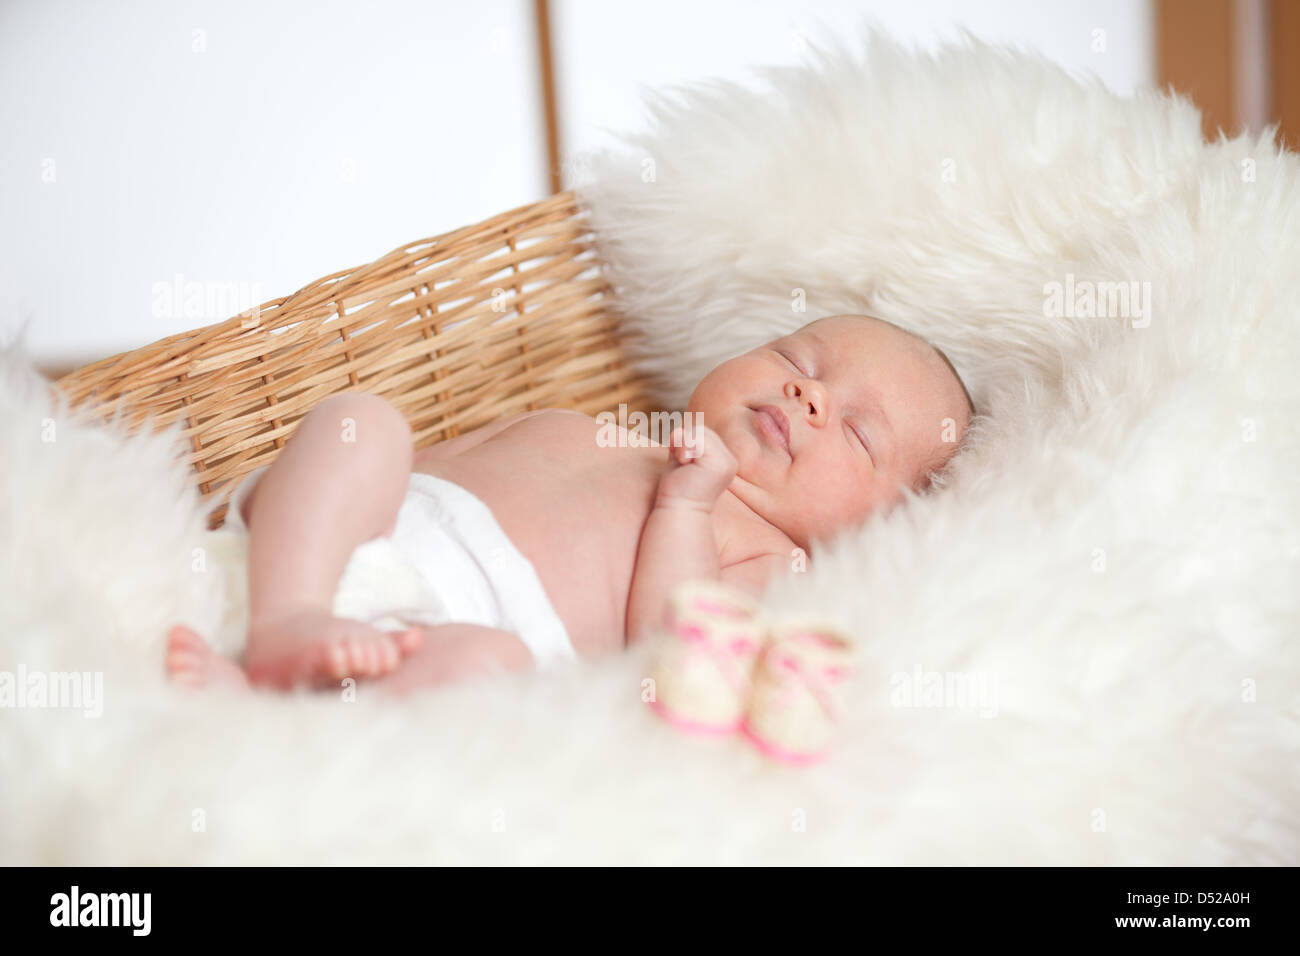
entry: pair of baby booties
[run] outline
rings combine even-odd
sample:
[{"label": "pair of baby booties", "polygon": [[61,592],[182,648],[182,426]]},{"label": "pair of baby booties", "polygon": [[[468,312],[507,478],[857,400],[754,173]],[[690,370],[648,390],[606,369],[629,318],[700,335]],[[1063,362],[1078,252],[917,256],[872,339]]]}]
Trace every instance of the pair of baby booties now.
[{"label": "pair of baby booties", "polygon": [[852,642],[842,631],[822,620],[768,620],[750,595],[717,581],[690,581],[678,586],[672,593],[655,650],[653,707],[658,714],[681,729],[700,734],[723,735],[741,732],[768,756],[786,763],[800,765],[818,762],[828,754],[842,708],[840,694],[852,664]]}]

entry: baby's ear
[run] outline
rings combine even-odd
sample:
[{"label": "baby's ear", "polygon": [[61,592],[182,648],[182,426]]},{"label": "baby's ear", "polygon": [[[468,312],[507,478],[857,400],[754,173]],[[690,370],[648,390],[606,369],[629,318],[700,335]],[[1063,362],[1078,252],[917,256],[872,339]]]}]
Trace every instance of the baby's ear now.
[{"label": "baby's ear", "polygon": [[938,457],[931,460],[924,470],[916,489],[920,493],[931,490],[939,477],[943,475],[961,447],[961,442],[950,445],[945,445],[945,451]]},{"label": "baby's ear", "polygon": [[927,462],[914,486],[914,490],[918,493],[929,491],[932,487],[936,478],[944,469],[954,456],[956,446],[950,445],[945,445],[944,450]]}]

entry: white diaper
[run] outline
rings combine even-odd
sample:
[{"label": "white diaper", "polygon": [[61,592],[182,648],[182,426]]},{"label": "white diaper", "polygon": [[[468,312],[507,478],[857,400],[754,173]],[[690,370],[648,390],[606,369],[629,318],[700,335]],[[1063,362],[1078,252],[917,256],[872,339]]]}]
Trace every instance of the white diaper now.
[{"label": "white diaper", "polygon": [[[339,582],[333,608],[336,616],[365,621],[380,629],[393,632],[411,624],[471,623],[515,633],[530,650],[539,669],[576,656],[567,632],[550,602],[533,567],[505,535],[488,506],[459,485],[431,475],[413,472],[391,536],[372,539],[355,548]],[[266,468],[253,470],[235,491],[224,524],[237,534],[248,534],[239,510]]]}]

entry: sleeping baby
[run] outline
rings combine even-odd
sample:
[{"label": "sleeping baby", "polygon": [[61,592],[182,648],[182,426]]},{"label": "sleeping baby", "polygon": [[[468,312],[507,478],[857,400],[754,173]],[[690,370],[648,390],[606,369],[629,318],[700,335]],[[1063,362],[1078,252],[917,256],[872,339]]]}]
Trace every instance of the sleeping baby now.
[{"label": "sleeping baby", "polygon": [[[272,465],[248,475],[232,499],[226,524],[247,539],[249,624],[242,666],[217,654],[193,631],[177,625],[168,637],[167,668],[173,679],[196,686],[220,682],[288,688],[359,678],[399,693],[498,669],[514,670],[618,650],[640,640],[662,623],[667,597],[682,581],[716,581],[755,594],[820,540],[900,500],[904,486],[920,491],[955,452],[975,409],[947,357],[928,343],[883,320],[857,315],[829,316],[713,368],[690,396],[686,419],[702,424],[674,432],[670,443],[601,440],[603,424],[577,411],[550,409],[521,413],[413,454],[410,428],[397,408],[377,396],[353,392],[330,397],[307,414]],[[385,594],[386,606],[362,599]]]}]

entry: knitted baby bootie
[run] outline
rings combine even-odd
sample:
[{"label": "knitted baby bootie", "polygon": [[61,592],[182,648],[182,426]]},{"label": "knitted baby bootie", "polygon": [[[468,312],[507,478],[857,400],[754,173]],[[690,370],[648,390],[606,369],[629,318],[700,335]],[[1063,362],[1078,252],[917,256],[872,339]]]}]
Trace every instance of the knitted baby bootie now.
[{"label": "knitted baby bootie", "polygon": [[831,747],[842,709],[841,693],[844,681],[852,672],[853,642],[842,630],[822,620],[780,622],[769,629],[767,643],[755,670],[752,693],[742,731],[769,757],[792,764],[810,764],[825,758]]},{"label": "knitted baby bootie", "polygon": [[730,734],[740,729],[748,705],[755,662],[763,646],[764,629],[756,601],[744,592],[715,581],[691,581],[678,586],[669,598],[665,629],[660,635],[652,674],[655,684],[654,710],[681,729],[704,734]]}]

